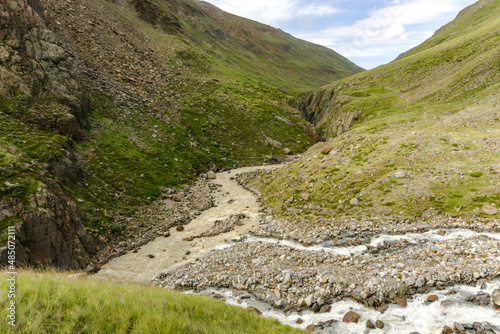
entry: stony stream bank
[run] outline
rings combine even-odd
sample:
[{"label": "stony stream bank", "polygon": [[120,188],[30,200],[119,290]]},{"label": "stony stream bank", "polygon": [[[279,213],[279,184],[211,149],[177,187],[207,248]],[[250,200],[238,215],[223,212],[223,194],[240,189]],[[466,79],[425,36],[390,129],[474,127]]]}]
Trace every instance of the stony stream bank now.
[{"label": "stony stream bank", "polygon": [[215,174],[215,179],[205,181],[212,184],[212,196],[215,206],[199,213],[189,224],[172,227],[165,235],[107,263],[96,275],[105,279],[152,283],[158,286],[204,294],[252,309],[290,325],[311,331],[327,333],[358,333],[362,332],[387,333],[500,333],[500,222],[465,221],[458,218],[430,222],[418,221],[337,221],[329,225],[321,225],[299,221],[292,221],[268,215],[259,203],[257,193],[238,184],[236,176],[241,173],[256,171],[260,167],[250,167]]}]

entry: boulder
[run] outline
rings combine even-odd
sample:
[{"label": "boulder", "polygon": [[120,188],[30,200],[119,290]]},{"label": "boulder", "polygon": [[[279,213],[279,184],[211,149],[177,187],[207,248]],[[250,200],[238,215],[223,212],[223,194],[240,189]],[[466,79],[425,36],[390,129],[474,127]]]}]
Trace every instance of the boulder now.
[{"label": "boulder", "polygon": [[351,311],[350,311],[346,313],[343,318],[343,322],[348,323],[358,323],[359,320],[361,316],[355,312]]},{"label": "boulder", "polygon": [[499,213],[499,211],[495,206],[486,204],[487,205],[483,205],[482,209],[481,207],[481,212],[490,215],[495,215]]}]

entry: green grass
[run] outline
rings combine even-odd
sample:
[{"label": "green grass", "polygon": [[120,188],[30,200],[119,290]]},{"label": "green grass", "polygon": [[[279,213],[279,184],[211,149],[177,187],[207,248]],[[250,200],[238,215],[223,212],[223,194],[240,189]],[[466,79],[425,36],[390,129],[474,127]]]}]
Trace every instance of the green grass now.
[{"label": "green grass", "polygon": [[[312,218],[328,212],[329,217],[391,216],[417,218],[430,208],[442,214],[471,216],[485,203],[498,203],[498,191],[495,187],[500,181],[495,163],[499,158],[498,150],[500,122],[498,104],[499,77],[500,27],[499,8],[495,1],[486,1],[483,7],[479,3],[470,7],[459,18],[448,26],[456,36],[438,41],[440,33],[402,58],[378,68],[349,77],[301,96],[308,104],[309,116],[334,148],[331,155],[324,156],[319,152],[325,143],[314,146],[298,161],[260,182],[264,202],[282,214],[289,215],[289,208],[299,209],[299,216]],[[307,190],[311,195],[307,202],[296,194]],[[406,177],[398,178],[394,174],[399,170],[405,171]],[[362,201],[357,205],[348,205],[353,197]]]},{"label": "green grass", "polygon": [[228,305],[223,302],[208,298],[182,294],[164,289],[146,286],[105,282],[87,278],[74,280],[68,279],[68,273],[63,274],[50,272],[21,271],[17,276],[16,285],[16,327],[14,331],[7,323],[7,306],[10,301],[7,295],[7,276],[3,273],[0,288],[3,292],[0,298],[2,321],[0,327],[1,333],[216,333],[299,333],[300,331],[284,326],[273,320],[269,320],[254,314],[248,310]]}]

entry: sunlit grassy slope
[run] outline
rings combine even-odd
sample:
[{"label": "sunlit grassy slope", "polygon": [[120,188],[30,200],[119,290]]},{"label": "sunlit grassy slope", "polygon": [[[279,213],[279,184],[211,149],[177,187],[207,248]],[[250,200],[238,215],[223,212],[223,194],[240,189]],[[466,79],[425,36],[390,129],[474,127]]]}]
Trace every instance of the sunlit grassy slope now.
[{"label": "sunlit grassy slope", "polygon": [[[455,215],[486,215],[480,211],[484,204],[500,205],[499,175],[500,167],[499,145],[500,141],[500,1],[480,1],[462,12],[455,20],[440,30],[429,40],[394,62],[340,81],[303,96],[307,110],[331,145],[331,151],[328,155],[320,152],[326,143],[316,145],[307,152],[302,159],[272,176],[267,177],[263,187],[265,201],[280,212],[295,215],[298,209],[298,216],[344,217],[393,217],[397,219],[434,216],[440,213]],[[309,193],[309,199],[305,200],[299,195]]]}]

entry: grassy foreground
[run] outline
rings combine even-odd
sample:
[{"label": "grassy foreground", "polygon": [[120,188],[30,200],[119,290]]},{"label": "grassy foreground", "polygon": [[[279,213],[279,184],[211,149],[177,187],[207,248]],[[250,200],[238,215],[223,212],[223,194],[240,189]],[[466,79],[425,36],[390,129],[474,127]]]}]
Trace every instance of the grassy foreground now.
[{"label": "grassy foreground", "polygon": [[16,303],[16,325],[15,330],[8,324],[7,309],[9,303],[7,274],[3,271],[0,282],[1,292],[0,296],[1,312],[0,333],[185,333],[299,333],[300,331],[282,325],[276,321],[266,319],[252,313],[248,310],[232,306],[210,298],[182,294],[154,287],[106,282],[90,279],[69,279],[67,273],[23,271],[17,274],[15,299]]}]

